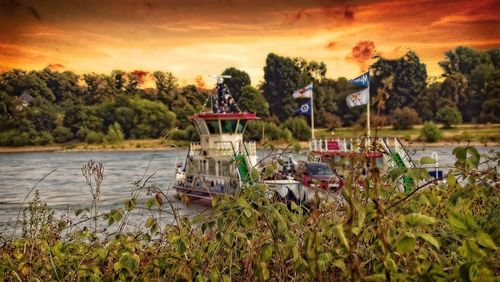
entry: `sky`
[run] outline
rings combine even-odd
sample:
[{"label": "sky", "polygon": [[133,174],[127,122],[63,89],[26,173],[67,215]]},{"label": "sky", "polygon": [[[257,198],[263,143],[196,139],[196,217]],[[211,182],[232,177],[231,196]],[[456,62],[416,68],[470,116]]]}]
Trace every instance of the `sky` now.
[{"label": "sky", "polygon": [[461,45],[484,50],[500,46],[500,0],[450,1],[408,0],[396,1],[256,0],[252,1],[234,0],[116,0],[0,0],[0,72],[12,69],[38,70],[48,67],[54,70],[69,70],[79,73],[108,73],[116,69],[127,71],[169,71],[179,78],[180,85],[209,80],[208,74],[217,74],[231,66],[248,72],[255,86],[262,80],[266,56],[272,52],[279,55],[326,62],[328,78],[355,77],[367,69],[372,55],[377,54],[385,58],[398,58],[409,50],[415,51],[426,65],[429,76],[438,76],[442,73],[437,63],[444,58],[444,52]]}]

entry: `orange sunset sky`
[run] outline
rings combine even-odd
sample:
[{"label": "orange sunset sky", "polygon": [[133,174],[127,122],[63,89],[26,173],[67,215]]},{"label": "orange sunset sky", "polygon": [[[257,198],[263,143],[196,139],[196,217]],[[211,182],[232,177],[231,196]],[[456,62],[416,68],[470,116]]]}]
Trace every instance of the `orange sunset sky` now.
[{"label": "orange sunset sky", "polygon": [[[426,65],[430,76],[438,76],[442,72],[436,63],[443,59],[443,52],[461,45],[484,49],[500,46],[500,1],[477,0],[437,1],[418,0],[414,1],[339,1],[257,0],[253,1],[231,0],[123,0],[119,1],[101,0],[0,0],[0,72],[14,68],[39,70],[47,66],[59,70],[69,70],[79,73],[91,72],[108,73],[114,69],[156,71],[171,71],[179,78],[181,84],[194,83],[195,77],[222,72],[225,68],[233,66],[249,73],[255,86],[262,78],[266,55],[271,52],[281,55],[326,62],[328,69],[327,77],[336,78],[340,76],[351,77],[360,73],[366,65],[353,50],[370,51],[372,47],[383,57],[396,58],[410,49],[415,50]],[[356,49],[360,41],[367,41]]]}]

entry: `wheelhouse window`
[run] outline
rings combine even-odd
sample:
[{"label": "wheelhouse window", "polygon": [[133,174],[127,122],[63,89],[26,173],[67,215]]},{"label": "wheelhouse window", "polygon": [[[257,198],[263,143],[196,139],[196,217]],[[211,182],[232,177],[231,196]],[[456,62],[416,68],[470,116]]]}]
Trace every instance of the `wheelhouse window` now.
[{"label": "wheelhouse window", "polygon": [[204,120],[196,120],[196,124],[199,130],[201,135],[207,135],[208,133],[207,126],[206,128]]},{"label": "wheelhouse window", "polygon": [[217,120],[210,120],[206,122],[208,129],[211,135],[212,134],[220,134],[219,121]]},{"label": "wheelhouse window", "polygon": [[243,132],[245,128],[245,126],[247,122],[247,120],[239,120],[239,122],[237,128],[237,133],[239,134],[243,133]]},{"label": "wheelhouse window", "polygon": [[228,134],[226,133],[230,133],[229,134],[235,133],[236,128],[237,124],[237,120],[221,120],[222,129],[222,133]]}]

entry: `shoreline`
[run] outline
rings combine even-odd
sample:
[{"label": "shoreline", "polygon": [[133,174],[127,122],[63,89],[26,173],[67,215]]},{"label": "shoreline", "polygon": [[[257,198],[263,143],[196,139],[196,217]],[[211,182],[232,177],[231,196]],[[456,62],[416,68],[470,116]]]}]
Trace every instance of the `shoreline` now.
[{"label": "shoreline", "polygon": [[[131,152],[154,151],[167,151],[179,149],[187,149],[189,146],[162,145],[139,147],[123,147],[117,146],[107,147],[93,146],[69,148],[67,145],[51,145],[47,146],[34,146],[12,147],[0,147],[0,154],[23,153],[35,153],[52,152],[56,153],[73,152]],[[475,141],[467,142],[442,141],[431,143],[427,143],[420,141],[410,141],[410,142],[402,140],[403,146],[410,148],[424,148],[447,147],[453,147],[464,146],[468,144],[471,146],[496,147],[500,146],[500,143],[490,142],[486,142],[484,143]],[[307,141],[300,141],[299,143],[302,149],[306,149],[309,146]],[[287,146],[281,146],[282,142],[276,141],[272,142],[277,148],[284,148]],[[256,146],[261,149],[264,147],[260,144]],[[289,144],[293,144],[291,141]]]}]

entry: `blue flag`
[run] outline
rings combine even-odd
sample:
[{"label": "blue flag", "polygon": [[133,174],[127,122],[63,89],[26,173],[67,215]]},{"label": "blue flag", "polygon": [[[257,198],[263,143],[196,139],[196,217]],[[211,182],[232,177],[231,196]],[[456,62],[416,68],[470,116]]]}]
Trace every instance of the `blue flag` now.
[{"label": "blue flag", "polygon": [[370,76],[369,72],[367,72],[349,81],[352,84],[358,86],[364,87],[368,87],[369,85],[370,80]]},{"label": "blue flag", "polygon": [[299,114],[306,115],[310,116],[311,114],[311,102],[309,99],[309,101],[303,104],[297,109],[295,110],[295,114]]}]

